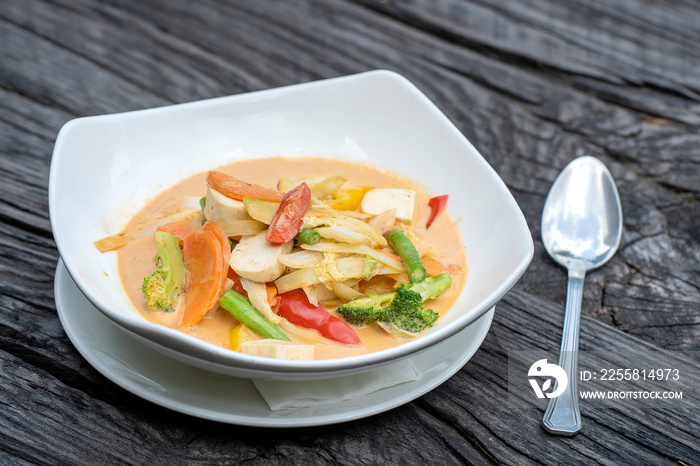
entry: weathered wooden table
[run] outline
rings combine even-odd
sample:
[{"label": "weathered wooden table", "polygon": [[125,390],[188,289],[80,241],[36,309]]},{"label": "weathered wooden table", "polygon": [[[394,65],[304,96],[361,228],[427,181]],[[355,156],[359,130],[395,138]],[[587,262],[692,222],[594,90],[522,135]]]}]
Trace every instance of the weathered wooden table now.
[{"label": "weathered wooden table", "polygon": [[[700,4],[684,0],[513,1],[393,0],[199,1],[1,0],[0,5],[0,241],[0,464],[222,464],[450,464],[465,463],[626,464],[700,464],[698,392],[700,376],[700,93]],[[526,274],[498,307],[489,335],[472,360],[447,382],[415,401],[385,413],[339,425],[293,429],[262,429],[216,423],[173,412],[138,398],[102,376],[78,354],[59,323],[53,292],[55,267],[59,257],[51,233],[47,197],[49,166],[57,131],[71,118],[178,103],[339,76],[379,68],[398,71],[425,92],[473,143],[505,181],[525,213],[535,241],[535,256]],[[620,250],[608,265],[586,277],[581,335],[581,367],[587,370],[677,368],[681,380],[638,380],[638,390],[682,392],[682,400],[586,400],[581,402],[584,430],[572,438],[550,437],[539,424],[546,401],[509,389],[510,372],[527,371],[530,351],[558,355],[566,290],[566,273],[548,258],[542,246],[539,223],[546,194],[559,171],[572,159],[585,153],[601,158],[614,175],[622,198],[625,230]],[[623,381],[613,381],[607,388],[626,387]]]}]

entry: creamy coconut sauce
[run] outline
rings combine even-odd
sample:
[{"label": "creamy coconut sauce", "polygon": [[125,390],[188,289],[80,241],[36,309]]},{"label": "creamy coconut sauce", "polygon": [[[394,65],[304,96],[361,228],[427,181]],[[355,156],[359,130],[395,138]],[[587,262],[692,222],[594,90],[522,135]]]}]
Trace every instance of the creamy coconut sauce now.
[{"label": "creamy coconut sauce", "polygon": [[[414,232],[440,252],[444,262],[461,266],[463,273],[451,274],[454,283],[437,299],[429,301],[426,305],[443,316],[452,307],[466,279],[466,264],[462,243],[455,226],[444,211],[427,231],[424,226],[429,218],[431,210],[427,203],[430,197],[408,181],[368,166],[335,160],[312,158],[273,158],[239,161],[216,169],[244,181],[274,188],[280,178],[296,178],[329,175],[342,169],[348,179],[346,186],[366,186],[388,188],[408,188],[417,190]],[[134,304],[147,320],[164,325],[178,325],[172,321],[172,313],[150,312],[141,289],[143,279],[155,271],[154,258],[157,251],[152,236],[148,235],[124,246],[118,252],[119,267],[122,281]],[[204,197],[207,189],[205,172],[186,179],[156,196],[149,204],[132,218],[127,228],[150,223],[156,218],[166,216],[181,209],[184,197]],[[397,339],[375,325],[364,327],[353,326],[363,344],[357,347],[330,342],[315,345],[315,359],[324,359],[350,356],[367,353],[399,345],[411,339]],[[202,321],[187,331],[192,335],[225,348],[229,348],[229,332],[238,323],[228,312],[220,307],[209,312]],[[334,315],[334,308],[327,309]]]}]

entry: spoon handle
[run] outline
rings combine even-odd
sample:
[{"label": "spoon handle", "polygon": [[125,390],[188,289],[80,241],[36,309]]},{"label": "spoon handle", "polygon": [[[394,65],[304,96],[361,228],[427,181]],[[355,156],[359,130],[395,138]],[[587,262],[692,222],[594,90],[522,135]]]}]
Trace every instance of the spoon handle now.
[{"label": "spoon handle", "polygon": [[[558,365],[566,372],[568,383],[566,389],[559,397],[551,398],[543,417],[544,428],[550,433],[570,436],[576,434],[581,428],[581,421],[578,402],[577,378],[578,372],[578,351],[580,315],[585,274],[585,270],[577,270],[569,269],[565,316],[559,360]],[[556,392],[558,382],[554,388]]]}]

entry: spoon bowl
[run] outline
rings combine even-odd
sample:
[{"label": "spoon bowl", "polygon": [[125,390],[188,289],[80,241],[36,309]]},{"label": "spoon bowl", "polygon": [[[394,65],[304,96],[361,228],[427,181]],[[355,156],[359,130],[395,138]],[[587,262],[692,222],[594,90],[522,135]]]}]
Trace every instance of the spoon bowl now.
[{"label": "spoon bowl", "polygon": [[551,433],[562,435],[574,435],[582,428],[578,404],[577,376],[578,342],[583,285],[586,272],[599,267],[606,263],[617,251],[622,234],[622,212],[620,200],[613,178],[604,164],[594,157],[584,156],[574,160],[565,168],[555,181],[545,202],[542,219],[542,239],[546,250],[553,259],[568,270],[567,300],[559,361],[559,365],[567,375],[566,381],[557,380],[552,393],[558,392],[559,383],[566,383],[566,387],[558,397],[551,397],[543,418],[543,426]]},{"label": "spoon bowl", "polygon": [[552,258],[565,268],[580,268],[589,270],[602,266],[613,256],[619,245],[622,228],[622,220],[620,200],[614,181],[604,164],[594,157],[584,156],[573,161],[563,170],[553,185],[545,203],[542,220],[542,237],[545,248]]}]

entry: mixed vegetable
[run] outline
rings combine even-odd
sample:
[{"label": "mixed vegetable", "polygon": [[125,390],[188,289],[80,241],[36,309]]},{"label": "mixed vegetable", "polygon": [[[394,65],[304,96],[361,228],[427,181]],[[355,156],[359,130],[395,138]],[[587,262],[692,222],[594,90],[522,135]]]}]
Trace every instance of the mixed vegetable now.
[{"label": "mixed vegetable", "polygon": [[[150,313],[173,313],[176,328],[187,331],[198,324],[210,311],[219,307],[229,312],[236,321],[230,332],[229,348],[248,354],[288,359],[314,359],[314,343],[357,346],[363,344],[356,330],[368,326],[378,326],[397,339],[415,337],[433,326],[440,316],[427,305],[452,285],[454,274],[462,272],[460,266],[444,262],[433,247],[421,240],[418,231],[430,227],[439,220],[447,202],[447,195],[429,199],[430,216],[426,224],[416,225],[416,191],[409,189],[361,187],[346,187],[347,179],[342,171],[321,177],[280,180],[276,189],[248,183],[221,172],[211,171],[206,177],[207,193],[198,203],[202,210],[196,217],[169,219],[158,226],[153,237],[156,245],[155,271],[144,279],[142,289]],[[114,249],[133,238],[135,234],[122,234],[95,243],[102,250]]]}]

